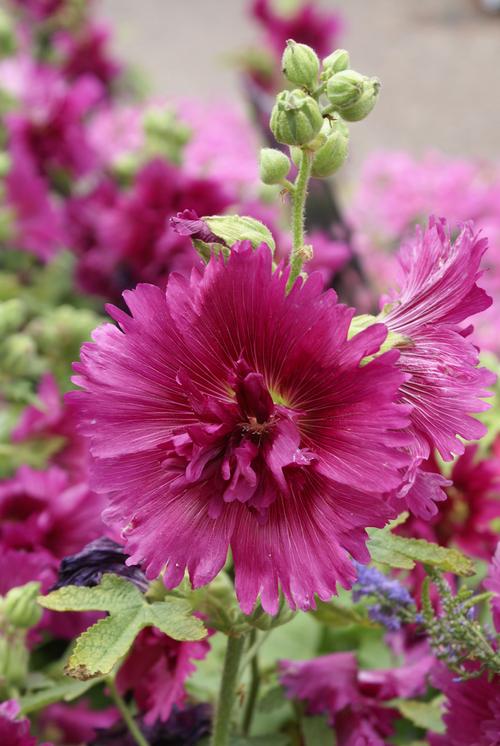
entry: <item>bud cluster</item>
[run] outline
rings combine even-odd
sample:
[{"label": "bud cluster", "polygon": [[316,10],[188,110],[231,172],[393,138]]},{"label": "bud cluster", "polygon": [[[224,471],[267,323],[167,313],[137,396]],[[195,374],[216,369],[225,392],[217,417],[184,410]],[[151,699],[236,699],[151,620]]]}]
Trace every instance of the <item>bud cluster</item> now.
[{"label": "bud cluster", "polygon": [[[354,122],[365,118],[374,107],[380,87],[377,78],[369,78],[349,68],[349,54],[343,49],[336,50],[321,62],[312,47],[289,40],[282,59],[283,75],[294,88],[281,91],[277,96],[271,115],[270,128],[277,142],[290,147],[293,161],[298,165],[302,156],[300,151],[306,150],[310,153],[312,162],[311,175],[317,178],[326,178],[336,172],[345,162],[348,152],[349,131],[346,122]],[[287,186],[286,179],[291,167],[290,159],[281,150],[266,148],[261,153],[261,179],[266,184],[279,184]]]}]

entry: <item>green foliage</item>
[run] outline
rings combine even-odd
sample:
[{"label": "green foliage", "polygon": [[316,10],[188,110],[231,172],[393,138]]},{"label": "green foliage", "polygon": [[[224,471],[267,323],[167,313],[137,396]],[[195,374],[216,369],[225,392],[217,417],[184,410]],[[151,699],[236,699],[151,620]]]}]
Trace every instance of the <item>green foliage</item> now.
[{"label": "green foliage", "polygon": [[428,567],[434,568],[442,572],[450,572],[460,576],[470,576],[475,574],[474,564],[471,560],[456,549],[443,547],[420,539],[402,537],[391,532],[394,523],[382,529],[370,529],[368,546],[373,560],[395,568],[410,570],[415,567],[415,563],[419,562]]},{"label": "green foliage", "polygon": [[251,217],[235,215],[224,215],[220,216],[216,215],[203,218],[212,232],[221,239],[229,247],[233,245],[238,241],[249,240],[254,248],[263,243],[267,244],[273,252],[275,248],[275,241],[269,229],[261,222]]},{"label": "green foliage", "polygon": [[110,614],[89,628],[78,638],[66,668],[67,673],[76,678],[84,680],[109,673],[120,659],[126,655],[136,636],[144,627],[153,626],[176,640],[200,640],[207,634],[201,621],[191,614],[191,606],[187,601],[169,597],[163,601],[150,603],[131,582],[112,574],[105,574],[100,585],[91,588],[72,586],[64,587],[38,599],[43,607],[57,611],[106,611]]},{"label": "green foliage", "polygon": [[333,746],[334,742],[334,734],[332,730],[329,726],[325,716],[316,716],[314,717],[304,717],[301,721],[301,729],[304,746]]},{"label": "green foliage", "polygon": [[42,688],[28,694],[20,699],[21,713],[25,715],[41,709],[57,702],[70,702],[78,698],[95,686],[103,681],[103,678],[94,678],[89,680],[83,681],[72,679],[66,679],[62,681],[52,681]]},{"label": "green foliage", "polygon": [[416,726],[425,730],[429,730],[439,734],[444,733],[445,728],[443,724],[441,707],[442,703],[442,697],[438,697],[429,702],[424,702],[416,700],[404,699],[393,700],[389,704],[397,709],[401,714],[404,717]]}]

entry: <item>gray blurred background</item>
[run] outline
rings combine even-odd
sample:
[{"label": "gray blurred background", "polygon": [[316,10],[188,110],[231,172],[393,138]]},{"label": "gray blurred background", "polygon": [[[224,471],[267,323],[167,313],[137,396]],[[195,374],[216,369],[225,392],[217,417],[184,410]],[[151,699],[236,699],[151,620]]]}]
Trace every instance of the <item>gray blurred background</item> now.
[{"label": "gray blurred background", "polygon": [[[473,0],[326,0],[320,0],[319,5],[341,11],[346,28],[340,44],[350,50],[352,65],[361,72],[380,77],[383,87],[379,103],[368,121],[352,126],[351,167],[355,172],[367,154],[377,148],[403,148],[418,154],[436,148],[448,154],[497,158],[500,153],[500,16],[481,13]],[[244,0],[101,0],[101,15],[114,24],[116,49],[122,58],[143,70],[154,94],[200,96],[209,101],[215,96],[239,99],[237,74],[227,65],[227,54],[238,52],[258,39],[258,30],[248,16],[248,3]]]}]

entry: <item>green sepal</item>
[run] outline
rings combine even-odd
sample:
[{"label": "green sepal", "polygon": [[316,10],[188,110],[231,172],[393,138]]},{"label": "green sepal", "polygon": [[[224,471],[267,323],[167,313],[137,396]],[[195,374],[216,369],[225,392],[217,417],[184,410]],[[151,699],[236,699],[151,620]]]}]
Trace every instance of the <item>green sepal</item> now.
[{"label": "green sepal", "polygon": [[202,218],[213,234],[222,239],[222,243],[227,247],[232,247],[237,241],[249,240],[255,249],[262,243],[266,243],[274,253],[275,247],[275,241],[269,229],[262,223],[254,218],[248,216],[230,215],[216,215]]}]

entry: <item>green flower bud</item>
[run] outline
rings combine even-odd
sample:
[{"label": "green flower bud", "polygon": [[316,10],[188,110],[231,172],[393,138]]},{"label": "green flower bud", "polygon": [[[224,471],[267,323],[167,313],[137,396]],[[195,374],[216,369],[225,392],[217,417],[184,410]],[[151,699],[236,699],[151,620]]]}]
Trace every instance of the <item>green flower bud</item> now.
[{"label": "green flower bud", "polygon": [[291,166],[289,158],[282,152],[276,149],[270,148],[263,148],[260,152],[260,177],[263,183],[269,185],[279,184],[288,174]]},{"label": "green flower bud", "polygon": [[190,139],[190,130],[184,123],[180,122],[174,112],[166,108],[153,107],[146,112],[143,119],[143,124],[146,137],[146,151],[149,156],[162,155],[176,164],[180,164],[182,157],[182,152],[183,148]]},{"label": "green flower bud", "polygon": [[349,106],[353,105],[360,99],[363,94],[367,78],[354,70],[345,70],[337,73],[330,77],[327,84],[326,94],[331,104],[337,108]]},{"label": "green flower bud", "polygon": [[333,174],[342,166],[346,159],[348,154],[348,139],[340,127],[334,127],[327,137],[325,144],[320,149],[315,152],[312,164],[311,176],[318,178],[325,178]]},{"label": "green flower bud", "polygon": [[361,98],[355,103],[345,107],[339,108],[339,113],[344,120],[351,122],[359,121],[365,118],[373,109],[377,100],[380,88],[380,84],[377,78],[372,78],[367,81]]},{"label": "green flower bud", "polygon": [[28,671],[29,657],[29,652],[25,643],[25,633],[15,629],[12,633],[5,634],[0,631],[0,681],[4,682],[11,686],[16,686],[24,685],[26,676]]},{"label": "green flower bud", "polygon": [[21,375],[29,375],[32,369],[32,363],[36,353],[35,344],[29,335],[22,333],[15,333],[5,339],[0,352],[2,358],[2,368],[10,374]]},{"label": "green flower bud", "polygon": [[321,77],[322,79],[326,80],[336,73],[343,71],[349,68],[350,60],[348,52],[343,49],[338,49],[324,59],[322,64],[323,70]]},{"label": "green flower bud", "polygon": [[318,105],[314,99],[299,89],[291,91],[283,91],[278,94],[275,105],[271,114],[270,127],[277,141],[289,145],[304,145],[312,141],[320,131],[323,123],[323,118]]},{"label": "green flower bud", "polygon": [[38,605],[37,600],[40,589],[40,583],[34,581],[21,586],[12,588],[6,595],[4,600],[2,609],[3,615],[8,622],[15,627],[27,629],[36,625],[40,619],[42,614],[42,608]]},{"label": "green flower bud", "polygon": [[320,63],[318,57],[312,48],[304,44],[297,43],[293,40],[288,40],[282,59],[282,70],[284,75],[288,81],[297,86],[304,87],[311,90],[316,86],[318,79]]},{"label": "green flower bud", "polygon": [[17,298],[13,298],[0,303],[0,337],[10,334],[19,328],[25,321],[27,314],[27,307]]}]

